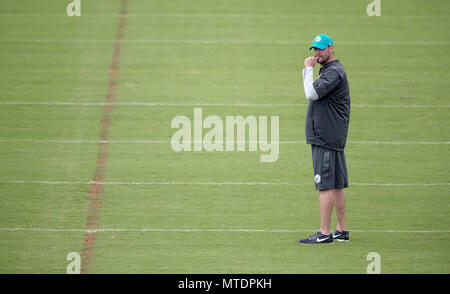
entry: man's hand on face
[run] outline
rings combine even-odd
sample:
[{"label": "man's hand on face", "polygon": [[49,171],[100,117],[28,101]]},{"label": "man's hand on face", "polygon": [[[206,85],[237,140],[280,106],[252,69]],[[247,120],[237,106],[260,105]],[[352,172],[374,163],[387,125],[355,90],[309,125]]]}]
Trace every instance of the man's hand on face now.
[{"label": "man's hand on face", "polygon": [[314,67],[316,63],[316,57],[308,57],[307,59],[306,57],[304,64],[305,68],[308,67]]}]

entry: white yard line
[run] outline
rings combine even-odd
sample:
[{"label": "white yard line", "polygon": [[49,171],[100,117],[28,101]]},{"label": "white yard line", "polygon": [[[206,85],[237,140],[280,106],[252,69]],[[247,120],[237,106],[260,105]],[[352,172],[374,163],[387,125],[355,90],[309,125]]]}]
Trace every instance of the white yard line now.
[{"label": "white yard line", "polygon": [[[91,230],[71,228],[0,228],[0,231],[21,232],[19,231],[32,232],[80,232],[84,233],[107,232],[136,232],[140,233],[151,232],[180,232],[187,233],[198,232],[202,233],[207,232],[220,232],[222,233],[227,232],[250,233],[290,233],[309,232],[313,232],[317,230],[307,229],[292,230],[286,229],[180,229],[148,228],[137,229],[125,228],[107,228]],[[369,230],[355,230],[349,229],[349,231],[359,233],[450,233],[450,230]]]},{"label": "white yard line", "polygon": [[[0,138],[0,142],[19,142],[42,143],[59,143],[66,144],[89,143],[93,143],[97,144],[102,143],[106,144],[109,143],[129,143],[152,144],[169,144],[172,142],[169,140],[135,139],[116,139],[106,140],[84,139],[45,139],[23,138]],[[450,145],[450,141],[351,141],[351,140],[346,142],[347,144],[364,145]],[[281,141],[272,143],[286,144],[285,145],[295,144],[306,145],[306,141]],[[255,143],[250,141],[246,141],[243,143]],[[191,141],[191,143],[195,143],[197,141]],[[241,143],[238,141],[233,141],[236,143]],[[225,141],[220,143],[226,143]]]},{"label": "white yard line", "polygon": [[147,140],[143,139],[143,140],[138,139],[134,140],[130,139],[108,140],[82,139],[41,139],[21,138],[23,139],[15,138],[0,138],[0,142],[20,142],[43,143],[60,143],[65,144],[88,143],[93,143],[97,144],[101,143],[105,144],[110,143],[138,143],[155,144],[159,144],[163,143],[168,144],[171,142],[168,140]]},{"label": "white yard line", "polygon": [[[214,185],[218,186],[225,185],[242,185],[253,186],[257,185],[276,186],[296,186],[311,185],[311,183],[276,182],[200,182],[178,181],[110,181],[104,182],[82,181],[61,181],[39,180],[22,180],[4,179],[0,179],[0,183],[13,184],[36,184],[59,185],[73,185],[77,184],[92,185]],[[422,186],[426,187],[435,186],[450,186],[450,183],[445,183],[351,183],[352,186],[382,186],[395,187]]]},{"label": "white yard line", "polygon": [[[120,106],[137,106],[160,107],[266,107],[270,108],[275,107],[307,107],[309,104],[301,103],[289,103],[269,104],[235,103],[182,103],[150,102],[115,102],[113,107]],[[112,106],[112,103],[100,102],[75,102],[53,101],[0,101],[0,105],[37,105],[60,106]],[[449,108],[450,104],[432,104],[428,105],[424,104],[352,104],[352,107],[365,108]]]},{"label": "white yard line", "polygon": [[[122,40],[119,42],[128,43],[162,44],[214,45],[306,45],[311,43],[311,41],[289,40],[209,40],[205,39],[201,40],[180,40],[158,39],[135,39],[133,40]],[[345,46],[450,46],[450,42],[444,41],[437,42],[435,41],[417,41],[339,41],[334,45]],[[114,40],[86,39],[19,39],[15,40],[0,40],[0,43],[81,43],[93,44],[98,43],[114,43],[118,42]]]},{"label": "white yard line", "polygon": [[[344,19],[353,18],[351,19],[372,19],[365,14],[356,15],[346,14],[341,14],[341,13],[332,15],[328,14],[294,14],[254,13],[166,13],[162,12],[160,13],[126,13],[127,17],[157,17],[190,18],[239,18],[248,19],[246,18],[289,19],[315,18],[324,19]],[[17,12],[19,13],[0,13],[0,17],[34,17],[49,18],[56,17],[63,18],[68,17],[64,14],[23,13]],[[383,13],[383,15],[379,18],[386,19],[415,19],[442,18],[444,19],[448,17],[447,15],[388,15]],[[91,13],[88,11],[83,13],[83,17],[117,17],[123,15],[119,13]]]},{"label": "white yard line", "polygon": [[450,141],[348,141],[349,144],[372,145],[449,145]]}]

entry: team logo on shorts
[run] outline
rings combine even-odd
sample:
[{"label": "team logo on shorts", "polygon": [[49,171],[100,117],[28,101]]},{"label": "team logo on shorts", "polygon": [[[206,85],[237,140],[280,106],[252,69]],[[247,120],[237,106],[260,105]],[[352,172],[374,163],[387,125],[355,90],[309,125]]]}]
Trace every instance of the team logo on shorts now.
[{"label": "team logo on shorts", "polygon": [[314,176],[314,180],[316,184],[320,184],[321,180],[321,178],[319,174],[317,174]]}]

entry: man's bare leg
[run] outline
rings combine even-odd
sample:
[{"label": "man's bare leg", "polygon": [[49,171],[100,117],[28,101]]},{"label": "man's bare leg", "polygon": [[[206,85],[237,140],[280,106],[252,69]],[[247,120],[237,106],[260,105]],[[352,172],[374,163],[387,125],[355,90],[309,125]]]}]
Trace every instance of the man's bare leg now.
[{"label": "man's bare leg", "polygon": [[346,230],[346,201],[344,189],[335,189],[334,192],[334,206],[337,218],[337,225],[336,229],[341,232]]},{"label": "man's bare leg", "polygon": [[333,190],[327,190],[319,191],[320,210],[321,220],[320,229],[321,233],[325,235],[329,235],[330,233],[330,226],[331,216],[333,208],[335,195],[335,189],[331,189]]}]

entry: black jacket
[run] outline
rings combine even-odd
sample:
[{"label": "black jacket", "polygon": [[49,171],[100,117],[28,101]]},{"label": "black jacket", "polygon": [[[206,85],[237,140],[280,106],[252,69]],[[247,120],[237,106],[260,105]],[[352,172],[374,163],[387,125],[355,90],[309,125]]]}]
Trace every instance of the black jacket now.
[{"label": "black jacket", "polygon": [[346,145],[347,136],[350,116],[350,91],[345,70],[339,60],[335,60],[328,63],[320,69],[319,75],[318,79],[313,82],[313,86],[319,97],[317,101],[310,101],[308,107],[306,116],[305,133],[307,143],[320,146],[339,151],[343,151]]}]

